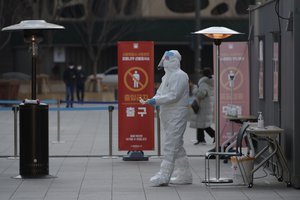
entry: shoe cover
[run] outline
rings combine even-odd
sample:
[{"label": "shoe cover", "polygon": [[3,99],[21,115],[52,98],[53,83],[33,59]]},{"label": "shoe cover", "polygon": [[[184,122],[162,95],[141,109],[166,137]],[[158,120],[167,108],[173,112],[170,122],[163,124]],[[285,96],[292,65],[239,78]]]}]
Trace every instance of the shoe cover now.
[{"label": "shoe cover", "polygon": [[170,178],[174,168],[174,164],[173,164],[170,162],[163,160],[161,164],[160,171],[157,173],[152,177],[151,177],[150,181],[153,185],[154,187],[163,186],[167,186],[170,180]]},{"label": "shoe cover", "polygon": [[171,184],[192,184],[192,174],[189,165],[188,159],[187,157],[184,157],[176,159],[175,163],[175,167],[172,175],[170,181]]}]

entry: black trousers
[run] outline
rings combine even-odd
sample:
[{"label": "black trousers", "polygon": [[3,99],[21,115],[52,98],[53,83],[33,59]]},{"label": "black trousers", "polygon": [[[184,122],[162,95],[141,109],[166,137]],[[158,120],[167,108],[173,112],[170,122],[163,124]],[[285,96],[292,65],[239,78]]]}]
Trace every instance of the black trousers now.
[{"label": "black trousers", "polygon": [[79,101],[83,102],[84,100],[84,94],[85,90],[84,85],[77,85],[76,89],[77,99]]},{"label": "black trousers", "polygon": [[208,128],[197,128],[197,140],[198,142],[202,142],[206,140],[205,139],[204,130],[210,137],[214,138],[215,136],[215,131],[210,127],[206,127]]}]

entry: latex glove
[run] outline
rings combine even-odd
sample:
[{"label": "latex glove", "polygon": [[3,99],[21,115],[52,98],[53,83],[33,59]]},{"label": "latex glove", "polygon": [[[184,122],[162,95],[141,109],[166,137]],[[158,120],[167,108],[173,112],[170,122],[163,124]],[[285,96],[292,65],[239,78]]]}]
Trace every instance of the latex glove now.
[{"label": "latex glove", "polygon": [[146,101],[144,100],[140,97],[139,100],[140,103],[144,105],[145,103],[146,105]]},{"label": "latex glove", "polygon": [[140,96],[139,101],[140,103],[144,105],[144,104],[155,105],[156,103],[155,99],[153,98],[145,100],[143,100]]},{"label": "latex glove", "polygon": [[156,100],[153,98],[149,99],[147,99],[146,102],[146,104],[153,105],[157,104],[156,103]]}]

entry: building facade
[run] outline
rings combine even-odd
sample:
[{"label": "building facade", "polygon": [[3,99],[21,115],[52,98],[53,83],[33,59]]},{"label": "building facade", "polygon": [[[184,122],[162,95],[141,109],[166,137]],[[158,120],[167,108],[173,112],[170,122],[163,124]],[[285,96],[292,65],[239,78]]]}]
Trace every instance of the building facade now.
[{"label": "building facade", "polygon": [[[88,73],[93,73],[95,68],[98,74],[106,69],[117,64],[117,41],[134,40],[154,41],[156,65],[165,50],[172,49],[178,49],[183,56],[182,65],[188,74],[195,74],[195,60],[198,55],[201,59],[202,66],[209,67],[213,66],[212,49],[212,42],[203,38],[201,46],[195,45],[197,41],[191,32],[197,31],[197,27],[208,27],[214,25],[223,25],[241,32],[248,32],[247,7],[256,0],[199,0],[198,26],[195,21],[195,11],[197,6],[195,0],[126,0],[122,1],[92,0],[65,0],[41,1],[22,0],[15,5],[10,1],[2,1],[6,4],[3,15],[7,18],[2,27],[16,23],[26,19],[42,19],[66,26],[66,31],[55,32],[51,35],[46,35],[40,46],[39,54],[43,59],[38,60],[38,72],[51,75],[54,65],[61,73],[68,62],[80,63],[85,67]],[[22,34],[14,34],[0,33],[0,42],[8,44],[0,50],[0,58],[1,64],[0,73],[15,71],[30,74],[30,59],[27,46],[23,41]],[[18,14],[12,17],[13,10],[18,10]],[[195,55],[195,48],[203,50]],[[242,36],[238,38],[233,39],[243,40],[247,38]],[[100,49],[101,53],[97,53],[94,49]],[[58,54],[62,56],[56,60]],[[10,38],[8,43],[6,38]]]},{"label": "building facade", "polygon": [[292,181],[292,185],[296,188],[300,188],[300,158],[298,141],[300,141],[300,137],[299,133],[300,129],[300,117],[298,112],[300,108],[299,102],[300,98],[300,91],[298,87],[300,80],[298,76],[300,72],[300,58],[297,54],[297,49],[300,44],[299,33],[300,35],[300,24],[298,23],[300,19],[299,11],[300,7],[300,1],[296,0],[271,0],[261,5],[251,6],[249,13],[249,38],[250,54],[251,100],[251,114],[257,115],[258,110],[264,113],[265,124],[269,125],[273,124],[284,129],[284,134],[280,137],[279,141],[284,150],[284,154],[286,155],[291,173]]}]

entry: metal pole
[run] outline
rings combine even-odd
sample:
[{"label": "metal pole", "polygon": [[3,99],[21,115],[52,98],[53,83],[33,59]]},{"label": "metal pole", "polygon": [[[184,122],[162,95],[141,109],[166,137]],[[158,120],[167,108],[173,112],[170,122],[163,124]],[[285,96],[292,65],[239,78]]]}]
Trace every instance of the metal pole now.
[{"label": "metal pole", "polygon": [[[220,80],[219,76],[220,70],[220,44],[216,44],[217,46],[216,57],[217,55],[216,68],[216,134],[215,132],[216,140],[216,152],[219,152],[220,142],[220,127],[219,129],[220,123],[220,101],[219,97],[220,87]],[[218,154],[216,157],[216,163],[217,161],[216,168],[216,179],[219,179],[220,177],[220,158]]]},{"label": "metal pole", "polygon": [[[199,34],[195,35],[195,39],[196,39],[194,48],[195,56],[195,70],[199,71],[201,68],[201,39]],[[195,0],[195,29],[198,30],[200,29],[201,25],[201,19],[200,15],[201,5],[201,0]]]},{"label": "metal pole", "polygon": [[60,139],[60,100],[58,100],[57,103],[57,140],[59,143]]},{"label": "metal pole", "polygon": [[12,109],[14,113],[14,155],[15,159],[17,157],[18,149],[17,145],[18,143],[18,132],[17,119],[17,117],[18,119],[17,114],[19,110],[19,107],[17,105],[13,105]]},{"label": "metal pole", "polygon": [[32,35],[31,40],[32,48],[31,46],[32,50],[32,83],[31,88],[32,90],[31,99],[36,99],[36,70],[37,58],[36,60],[38,53],[38,47],[36,39],[37,41],[37,39],[35,35]]},{"label": "metal pole", "polygon": [[[230,107],[232,113],[233,107],[233,87],[234,87],[233,83],[233,79],[231,79],[231,76],[229,81],[230,81],[229,85],[230,83],[230,90],[231,94]],[[232,134],[231,136],[235,135],[234,134],[234,122],[231,121],[230,124],[231,122],[231,134]],[[224,161],[226,162],[225,159]],[[229,73],[231,73],[230,71]],[[228,144],[230,144],[229,142]],[[223,149],[222,150],[223,152]]]},{"label": "metal pole", "polygon": [[112,130],[113,128],[112,123],[113,119],[112,121],[112,115],[114,108],[114,106],[108,106],[109,116],[109,156],[103,156],[102,158],[106,159],[110,158],[108,159],[114,159],[119,157],[116,156],[112,156]]},{"label": "metal pole", "polygon": [[158,156],[161,156],[161,140],[160,125],[160,117],[159,110],[159,106],[156,106],[157,122],[157,144],[158,148],[157,146],[158,152]]},{"label": "metal pole", "polygon": [[52,141],[52,143],[64,143],[64,141],[61,141],[60,138],[60,100],[57,100],[57,139],[56,141]]},{"label": "metal pole", "polygon": [[109,156],[112,156],[112,113],[114,109],[114,106],[108,106],[109,116]]}]

